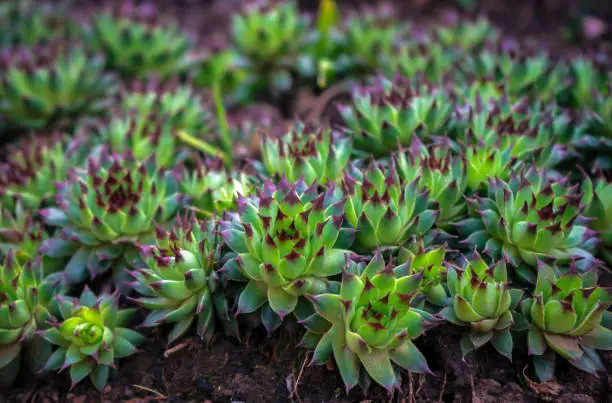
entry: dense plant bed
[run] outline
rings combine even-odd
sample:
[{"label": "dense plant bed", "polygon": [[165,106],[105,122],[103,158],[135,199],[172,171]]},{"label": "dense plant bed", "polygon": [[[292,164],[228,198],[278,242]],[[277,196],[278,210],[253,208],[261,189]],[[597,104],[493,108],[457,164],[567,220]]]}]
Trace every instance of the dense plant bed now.
[{"label": "dense plant bed", "polygon": [[[423,1],[412,4],[376,4],[353,10],[331,0],[324,0],[309,12],[291,1],[163,6],[111,0],[103,9],[11,2],[0,4],[0,137],[3,144],[0,168],[0,387],[8,401],[170,400],[179,401],[381,401],[391,398],[403,401],[603,401],[611,394],[612,302],[610,267],[612,260],[612,73],[605,21],[583,13],[559,29],[567,42],[510,36],[477,12],[500,13],[476,2],[449,2],[442,20],[433,17],[442,11]],[[198,22],[215,20],[210,32],[198,35]],[[424,17],[412,23],[399,17],[411,13]]]}]

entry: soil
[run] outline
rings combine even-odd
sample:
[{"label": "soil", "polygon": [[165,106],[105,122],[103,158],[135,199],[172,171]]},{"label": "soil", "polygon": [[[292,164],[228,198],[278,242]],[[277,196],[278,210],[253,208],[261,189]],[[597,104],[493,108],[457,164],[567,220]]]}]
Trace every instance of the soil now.
[{"label": "soil", "polygon": [[[299,339],[299,330],[284,329],[269,338],[262,329],[256,329],[240,341],[220,336],[208,347],[194,335],[182,339],[180,343],[167,351],[164,329],[150,331],[142,352],[122,362],[119,370],[101,395],[85,381],[69,391],[68,373],[38,379],[23,371],[15,388],[0,392],[0,402],[77,402],[156,401],[283,402],[287,401],[316,402],[396,401],[401,402],[527,402],[546,401],[569,402],[612,402],[612,373],[606,372],[597,377],[586,374],[559,359],[556,379],[546,384],[537,384],[527,356],[516,356],[514,362],[507,361],[487,345],[463,360],[459,348],[459,331],[450,325],[429,330],[416,344],[426,356],[434,375],[403,374],[403,386],[392,398],[380,386],[372,385],[367,395],[357,387],[346,394],[339,375],[333,366],[308,366],[310,356],[305,350],[294,347]],[[583,0],[495,0],[491,1],[477,1],[476,13],[484,13],[508,35],[536,40],[544,48],[558,55],[570,55],[579,50],[609,47],[612,28],[612,2],[594,1],[587,6]],[[232,0],[214,1],[159,1],[162,14],[179,20],[183,28],[196,38],[203,47],[217,46],[227,41],[227,26],[231,12],[240,6],[241,1]],[[456,1],[396,0],[400,15],[420,25],[440,20],[454,7]],[[608,26],[608,31],[594,40],[569,43],[562,39],[561,30],[576,22],[576,16],[589,14]],[[231,113],[238,122],[250,116],[261,121],[263,113],[275,122],[293,118],[302,108],[293,107],[289,113],[278,105],[265,105]],[[98,0],[75,1],[73,13],[83,19],[101,5]],[[307,92],[294,97],[293,106],[316,102],[316,97]],[[612,352],[602,352],[605,368],[612,368]],[[300,5],[306,10],[315,11],[317,2],[302,0]],[[354,8],[354,1],[340,1],[346,8]],[[103,6],[119,3],[114,0],[105,0]],[[610,286],[609,275],[605,282]]]}]

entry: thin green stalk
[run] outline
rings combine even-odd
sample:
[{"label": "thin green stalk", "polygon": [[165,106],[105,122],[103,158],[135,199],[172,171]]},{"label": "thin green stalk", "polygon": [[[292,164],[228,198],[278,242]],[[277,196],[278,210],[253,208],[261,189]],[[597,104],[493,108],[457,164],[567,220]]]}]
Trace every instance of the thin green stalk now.
[{"label": "thin green stalk", "polygon": [[223,103],[223,99],[221,87],[221,78],[222,74],[218,73],[213,85],[213,94],[215,106],[216,107],[217,119],[219,125],[223,147],[227,155],[231,155],[232,144],[231,139],[229,132],[228,125],[225,108]]},{"label": "thin green stalk", "polygon": [[209,154],[213,156],[222,158],[226,165],[231,165],[231,158],[229,158],[228,154],[212,145],[203,140],[197,138],[182,130],[177,132],[177,137],[184,142],[190,146],[205,153]]}]

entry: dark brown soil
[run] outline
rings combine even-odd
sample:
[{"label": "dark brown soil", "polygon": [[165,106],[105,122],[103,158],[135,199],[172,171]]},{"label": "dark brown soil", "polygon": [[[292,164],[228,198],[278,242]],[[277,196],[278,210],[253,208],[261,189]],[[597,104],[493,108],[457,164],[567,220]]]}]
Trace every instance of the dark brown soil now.
[{"label": "dark brown soil", "polygon": [[[46,402],[145,401],[168,400],[178,402],[186,401],[253,402],[327,402],[386,401],[391,399],[382,388],[373,385],[366,396],[358,387],[347,395],[334,365],[309,367],[309,354],[304,350],[295,348],[300,335],[298,329],[291,335],[287,329],[269,338],[259,329],[241,341],[220,337],[207,347],[195,336],[186,338],[168,354],[163,330],[153,332],[143,347],[144,351],[122,362],[120,369],[103,394],[99,394],[88,382],[83,382],[70,392],[67,373],[41,380],[23,371],[15,388],[0,392],[0,402]],[[429,331],[418,343],[435,376],[403,373],[403,386],[391,400],[401,402],[431,401],[458,402],[533,402],[540,401],[575,402],[611,402],[612,390],[612,375],[609,371],[601,374],[599,378],[588,375],[559,360],[556,381],[545,384],[535,384],[527,356],[517,356],[512,363],[498,354],[491,348],[485,347],[463,360],[458,346],[459,332],[454,327],[444,326]],[[609,40],[612,27],[612,2],[572,0],[494,0],[478,2],[477,12],[484,12],[509,35],[535,38],[543,47],[559,54],[568,54],[594,46],[604,46]],[[231,0],[215,1],[159,1],[164,15],[180,20],[181,27],[189,31],[205,47],[224,42],[227,37],[227,25],[230,13],[240,6],[240,1]],[[441,19],[457,2],[450,0],[396,0],[401,16],[422,24]],[[567,42],[562,39],[562,29],[574,23],[578,15],[592,15],[608,25],[608,32],[593,42]],[[98,0],[75,1],[73,13],[83,19],[101,5]],[[264,106],[273,121],[282,120],[281,113],[274,113],[274,107]],[[612,368],[612,352],[601,353],[606,368]],[[300,4],[307,10],[315,10],[317,1],[303,0]],[[261,119],[262,108],[254,107],[245,113]],[[293,105],[309,104],[298,97],[313,97],[306,93],[295,97]],[[236,111],[234,118],[240,122],[245,114]],[[341,1],[348,8],[353,8],[355,1]],[[103,6],[119,3],[115,0],[105,0]]]}]

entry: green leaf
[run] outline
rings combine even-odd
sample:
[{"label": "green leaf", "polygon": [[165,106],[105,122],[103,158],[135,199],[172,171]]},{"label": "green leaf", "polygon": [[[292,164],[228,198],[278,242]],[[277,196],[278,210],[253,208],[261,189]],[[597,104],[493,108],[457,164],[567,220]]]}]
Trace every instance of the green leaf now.
[{"label": "green leaf", "polygon": [[528,355],[535,355],[539,356],[544,354],[546,350],[546,341],[544,338],[542,333],[539,328],[532,324],[529,330],[528,335]]},{"label": "green leaf", "polygon": [[290,294],[286,292],[280,287],[268,287],[267,297],[271,308],[281,319],[285,316],[290,313],[294,310],[296,306],[298,301],[298,297]]},{"label": "green leaf", "polygon": [[549,351],[543,355],[534,355],[533,358],[534,369],[536,374],[541,382],[547,382],[551,380],[554,375],[555,367],[555,354]]},{"label": "green leaf", "polygon": [[109,367],[105,365],[98,365],[90,374],[90,379],[92,383],[98,391],[103,392],[108,380],[109,374]]},{"label": "green leaf", "polygon": [[18,357],[22,347],[20,343],[11,343],[13,344],[0,345],[0,368],[4,367],[11,363],[14,359]]},{"label": "green leaf", "polygon": [[72,383],[71,389],[82,380],[90,374],[97,364],[93,360],[89,359],[75,364],[70,367],[70,376]]},{"label": "green leaf", "polygon": [[423,354],[417,348],[412,341],[407,340],[397,348],[389,352],[389,356],[391,360],[405,369],[411,372],[424,373],[432,373]]},{"label": "green leaf", "polygon": [[240,295],[236,315],[244,313],[250,313],[255,311],[261,307],[267,300],[267,288],[266,284],[262,282],[250,281]]},{"label": "green leaf", "polygon": [[332,344],[335,360],[337,365],[342,379],[345,385],[345,389],[347,392],[353,388],[359,382],[359,367],[360,369],[359,357],[345,346],[339,346],[336,344]]},{"label": "green leaf", "polygon": [[612,350],[612,330],[600,325],[592,331],[581,338],[581,343],[595,349],[602,350]]},{"label": "green leaf", "polygon": [[367,353],[359,354],[359,358],[367,372],[373,380],[390,392],[392,392],[396,383],[395,373],[391,364],[387,351],[377,349],[373,349],[371,353]]},{"label": "green leaf", "polygon": [[113,342],[113,347],[115,355],[115,358],[121,358],[129,356],[137,352],[137,348],[129,341],[116,335]]},{"label": "green leaf", "polygon": [[543,332],[544,337],[549,346],[560,355],[569,360],[578,359],[584,354],[579,345],[579,339],[575,337],[554,334],[546,332]]},{"label": "green leaf", "polygon": [[512,361],[513,340],[512,335],[508,328],[496,333],[492,341],[492,344],[497,351],[502,355],[506,357],[511,361]]}]

